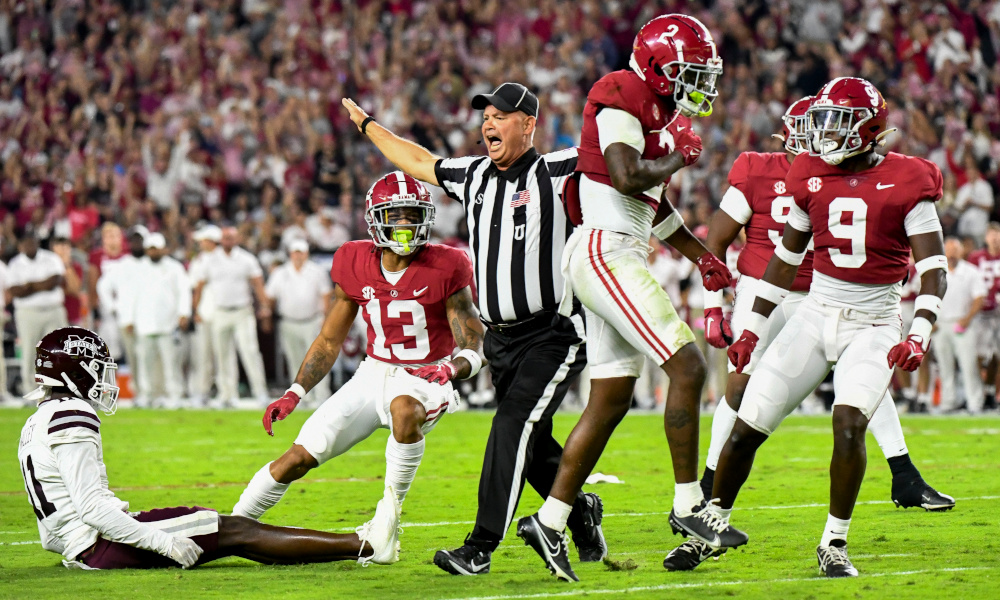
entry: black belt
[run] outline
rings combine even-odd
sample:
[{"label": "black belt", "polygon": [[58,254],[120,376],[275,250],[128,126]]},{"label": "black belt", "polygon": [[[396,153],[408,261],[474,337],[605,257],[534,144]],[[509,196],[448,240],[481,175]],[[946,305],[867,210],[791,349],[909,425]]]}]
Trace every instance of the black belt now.
[{"label": "black belt", "polygon": [[482,321],[489,330],[499,335],[507,337],[519,337],[526,334],[539,332],[551,325],[553,319],[558,310],[552,309],[539,312],[521,321],[500,323],[491,323],[484,320]]}]

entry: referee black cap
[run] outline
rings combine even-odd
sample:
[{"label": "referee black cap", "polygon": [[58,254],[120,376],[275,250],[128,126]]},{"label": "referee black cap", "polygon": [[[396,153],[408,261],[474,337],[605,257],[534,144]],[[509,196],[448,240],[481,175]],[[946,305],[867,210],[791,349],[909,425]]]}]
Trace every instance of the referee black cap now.
[{"label": "referee black cap", "polygon": [[477,110],[485,109],[489,104],[505,112],[521,111],[530,116],[538,118],[538,101],[537,96],[520,83],[506,82],[498,86],[491,94],[480,94],[475,96],[472,101],[472,107]]}]

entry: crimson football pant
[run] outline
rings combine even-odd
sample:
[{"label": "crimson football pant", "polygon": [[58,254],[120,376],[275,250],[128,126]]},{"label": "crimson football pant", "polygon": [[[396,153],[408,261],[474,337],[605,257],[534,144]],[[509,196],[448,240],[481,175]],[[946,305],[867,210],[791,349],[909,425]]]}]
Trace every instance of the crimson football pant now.
[{"label": "crimson football pant", "polygon": [[[492,551],[499,545],[511,523],[526,479],[543,499],[547,497],[554,481],[562,454],[562,447],[552,436],[552,416],[561,403],[572,382],[584,368],[586,361],[585,335],[582,317],[577,313],[568,318],[555,314],[542,313],[524,325],[516,326],[505,332],[488,329],[483,350],[488,360],[498,405],[487,443],[478,494],[479,504],[475,528],[467,543]],[[579,522],[581,502],[577,502],[569,523]]]}]

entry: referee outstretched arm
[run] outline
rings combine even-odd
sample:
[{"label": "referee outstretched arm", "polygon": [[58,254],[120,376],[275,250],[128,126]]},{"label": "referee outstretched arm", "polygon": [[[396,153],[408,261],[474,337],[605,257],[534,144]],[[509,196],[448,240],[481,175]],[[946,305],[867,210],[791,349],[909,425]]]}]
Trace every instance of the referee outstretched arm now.
[{"label": "referee outstretched arm", "polygon": [[351,120],[358,126],[359,130],[369,138],[386,158],[402,171],[421,181],[435,185],[441,186],[435,173],[435,165],[442,157],[435,155],[421,145],[398,136],[380,125],[350,98],[344,98],[341,103],[348,110]]}]

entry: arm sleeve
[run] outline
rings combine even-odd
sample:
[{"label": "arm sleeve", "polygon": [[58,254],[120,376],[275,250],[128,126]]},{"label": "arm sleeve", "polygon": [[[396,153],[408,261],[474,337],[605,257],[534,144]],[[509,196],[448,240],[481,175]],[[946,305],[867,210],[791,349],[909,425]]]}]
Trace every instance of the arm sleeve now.
[{"label": "arm sleeve", "polygon": [[479,160],[485,160],[485,157],[470,156],[457,158],[446,158],[438,160],[434,167],[435,175],[448,196],[465,204],[467,200],[464,196],[464,187],[467,171]]},{"label": "arm sleeve", "polygon": [[749,222],[752,215],[752,210],[747,199],[741,190],[732,184],[725,193],[720,204],[720,209],[729,215],[736,222],[744,225]]},{"label": "arm sleeve", "polygon": [[178,297],[178,316],[191,318],[193,309],[192,305],[193,301],[192,283],[187,273],[182,266],[178,264],[175,273]]},{"label": "arm sleeve", "polygon": [[248,267],[249,267],[249,274],[248,274],[250,278],[257,277],[263,277],[263,271],[260,263],[258,259],[251,253],[247,252],[246,254]]},{"label": "arm sleeve", "polygon": [[277,293],[281,285],[281,273],[283,272],[279,269],[271,274],[264,287],[265,295],[269,298],[274,299],[277,297]]},{"label": "arm sleeve", "polygon": [[332,284],[331,279],[328,274],[321,269],[318,276],[320,280],[320,292],[323,294],[329,294],[333,288]]},{"label": "arm sleeve", "polygon": [[942,227],[935,209],[932,202],[928,201],[920,201],[909,211],[904,220],[904,226],[907,237],[915,235],[942,231]]},{"label": "arm sleeve", "polygon": [[624,110],[613,108],[603,108],[596,116],[598,130],[599,142],[602,153],[613,143],[623,143],[637,150],[640,154],[644,151],[645,143],[642,126],[638,118]]},{"label": "arm sleeve", "polygon": [[105,539],[165,555],[169,552],[172,541],[171,536],[146,524],[138,522],[122,510],[120,501],[108,495],[101,485],[100,468],[96,444],[91,441],[79,441],[74,443],[59,444],[52,447],[56,458],[61,478],[82,521],[99,532]]},{"label": "arm sleeve", "polygon": [[812,232],[812,227],[811,222],[808,214],[795,202],[791,207],[786,224],[801,232]]},{"label": "arm sleeve", "polygon": [[971,290],[972,297],[975,298],[985,297],[987,294],[987,289],[985,281],[978,269],[975,269],[973,283]]}]

